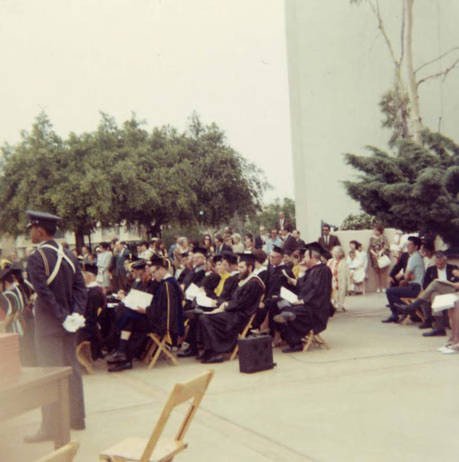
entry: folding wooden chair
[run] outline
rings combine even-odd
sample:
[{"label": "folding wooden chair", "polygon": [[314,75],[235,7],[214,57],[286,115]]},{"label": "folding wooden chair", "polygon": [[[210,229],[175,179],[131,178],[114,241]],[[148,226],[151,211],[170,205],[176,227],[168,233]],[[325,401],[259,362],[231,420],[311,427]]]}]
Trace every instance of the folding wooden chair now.
[{"label": "folding wooden chair", "polygon": [[94,372],[93,365],[92,367],[93,362],[92,358],[91,345],[90,341],[86,340],[78,344],[76,350],[76,354],[78,362],[84,367],[88,374],[93,374]]},{"label": "folding wooden chair", "polygon": [[323,340],[319,334],[314,334],[314,333],[313,329],[311,329],[308,335],[302,339],[304,345],[303,348],[303,352],[307,351],[310,347],[311,345],[315,345],[319,347],[320,347],[324,346],[326,349],[330,349],[329,345]]},{"label": "folding wooden chair", "polygon": [[158,334],[151,333],[147,335],[153,341],[149,348],[147,354],[145,355],[144,362],[149,364],[147,368],[152,369],[156,363],[162,353],[176,366],[179,364],[177,359],[173,353],[167,349],[166,340],[166,335],[161,338]]},{"label": "folding wooden chair", "polygon": [[78,450],[79,446],[79,442],[70,442],[51,453],[38,459],[36,462],[72,462]]},{"label": "folding wooden chair", "polygon": [[[257,313],[253,313],[250,318],[248,322],[241,333],[238,335],[238,339],[242,339],[246,338],[248,332],[251,327]],[[238,354],[239,346],[237,342],[231,354],[230,359],[230,360],[234,360]]]},{"label": "folding wooden chair", "polygon": [[[422,322],[425,322],[425,317],[421,309],[419,308],[415,310],[415,314],[420,318]],[[402,302],[408,305],[409,304],[413,303],[416,299],[417,298],[401,298]],[[408,325],[410,322],[410,315],[406,315],[404,319],[401,322],[402,325]]]},{"label": "folding wooden chair", "polygon": [[[128,438],[106,450],[99,457],[100,461],[118,462],[129,461],[152,462],[170,462],[174,459],[175,455],[187,448],[188,444],[183,441],[186,433],[213,376],[214,371],[210,370],[205,373],[187,382],[176,384],[170,395],[168,400],[165,405],[156,425],[149,439],[145,438],[135,437]],[[175,438],[160,438],[172,411],[175,407],[187,401],[192,398],[193,399]]]}]

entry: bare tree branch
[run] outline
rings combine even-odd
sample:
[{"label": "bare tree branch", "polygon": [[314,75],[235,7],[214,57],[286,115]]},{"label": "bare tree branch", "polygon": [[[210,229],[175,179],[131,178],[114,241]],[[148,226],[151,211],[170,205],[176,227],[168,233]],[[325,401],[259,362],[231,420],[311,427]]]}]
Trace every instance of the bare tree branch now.
[{"label": "bare tree branch", "polygon": [[378,28],[379,28],[388,48],[394,64],[398,67],[400,66],[400,61],[397,60],[395,54],[392,44],[389,38],[385,29],[381,14],[378,0],[374,3],[370,1],[368,2],[377,20],[378,24]]},{"label": "bare tree branch", "polygon": [[457,60],[453,62],[450,66],[443,71],[433,74],[430,75],[423,78],[417,82],[417,87],[418,87],[423,83],[428,80],[440,77],[443,77],[443,81],[445,79],[449,72],[453,70],[454,68],[458,67],[459,61],[459,57]]},{"label": "bare tree branch", "polygon": [[440,55],[436,58],[423,64],[416,69],[415,68],[415,73],[416,73],[423,68],[441,59],[451,53],[455,51],[459,50],[459,46],[455,46],[457,47],[454,47],[448,51]]},{"label": "bare tree branch", "polygon": [[402,2],[402,16],[401,33],[400,37],[401,41],[401,45],[400,58],[399,63],[401,64],[403,60],[404,56],[405,48],[405,33],[406,13],[406,6],[405,2]]}]

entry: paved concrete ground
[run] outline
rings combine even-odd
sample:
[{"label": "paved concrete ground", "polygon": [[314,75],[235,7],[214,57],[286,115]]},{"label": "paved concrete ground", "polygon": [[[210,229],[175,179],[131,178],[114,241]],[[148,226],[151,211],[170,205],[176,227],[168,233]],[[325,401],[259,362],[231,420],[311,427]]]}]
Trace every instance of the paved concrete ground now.
[{"label": "paved concrete ground", "polygon": [[[459,461],[459,442],[457,435],[459,408],[459,355],[442,355],[436,351],[446,338],[423,338],[416,326],[387,325],[379,323],[387,314],[384,295],[367,295],[348,298],[349,311],[335,315],[323,336],[332,347],[329,351],[315,349],[307,353],[284,354],[275,349],[276,369],[251,375],[239,374],[237,361],[214,365],[215,377],[187,435],[190,447],[175,460],[201,461],[248,461],[252,462],[283,461]],[[163,361],[150,371],[138,363],[134,370],[112,375],[105,372],[103,362],[95,375],[84,377],[87,415],[87,430],[72,433],[72,439],[81,443],[76,462],[96,461],[100,451],[125,436],[134,435],[148,436],[174,383],[195,376],[208,367],[187,358],[176,368]],[[37,410],[8,422],[8,427],[0,431],[0,461],[30,461],[52,450],[51,442],[24,446],[22,437],[38,428],[40,415]],[[181,410],[176,412],[166,433],[176,432],[173,425],[181,415]]]}]

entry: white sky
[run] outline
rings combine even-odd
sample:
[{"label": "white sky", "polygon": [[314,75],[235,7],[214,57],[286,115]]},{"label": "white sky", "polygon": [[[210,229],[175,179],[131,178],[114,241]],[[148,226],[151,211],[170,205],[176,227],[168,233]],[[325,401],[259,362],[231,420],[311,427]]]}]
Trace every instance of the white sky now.
[{"label": "white sky", "polygon": [[274,188],[264,198],[269,201],[276,197],[293,196],[284,15],[284,0],[0,0],[0,39],[3,71],[0,75],[0,142],[17,142],[21,129],[29,129],[36,115],[43,109],[49,116],[57,132],[64,137],[70,131],[80,132],[96,130],[100,110],[109,113],[121,124],[133,111],[151,127],[169,124],[183,129],[192,111],[196,109],[204,123],[216,122],[226,133],[229,143],[244,156],[263,169]]}]

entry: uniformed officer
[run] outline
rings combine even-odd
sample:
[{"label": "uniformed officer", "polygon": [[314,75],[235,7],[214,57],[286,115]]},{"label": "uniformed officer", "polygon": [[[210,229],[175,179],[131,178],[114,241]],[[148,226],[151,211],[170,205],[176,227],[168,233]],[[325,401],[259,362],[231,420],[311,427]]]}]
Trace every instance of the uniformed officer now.
[{"label": "uniformed officer", "polygon": [[[43,212],[27,211],[30,220],[28,227],[32,243],[38,246],[36,251],[29,256],[27,263],[28,279],[32,284],[37,295],[35,306],[35,331],[38,365],[43,367],[56,366],[69,366],[74,369],[70,377],[70,423],[72,429],[81,430],[85,428],[85,418],[82,381],[76,356],[75,331],[84,324],[83,314],[86,306],[87,293],[83,277],[76,257],[55,241],[54,237],[60,217]],[[52,405],[42,406],[42,422],[40,430],[34,435],[25,438],[25,442],[38,442],[53,439],[60,422]]]}]

